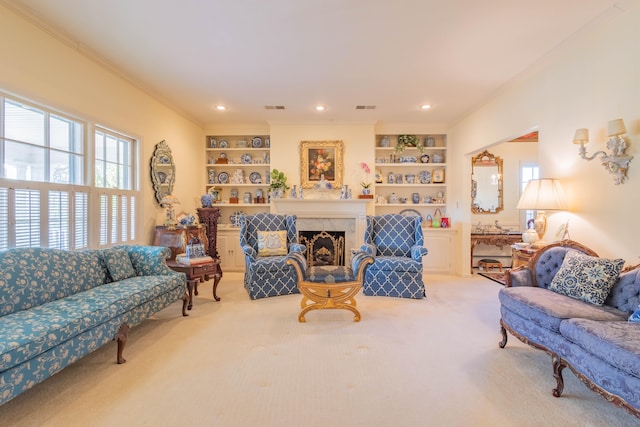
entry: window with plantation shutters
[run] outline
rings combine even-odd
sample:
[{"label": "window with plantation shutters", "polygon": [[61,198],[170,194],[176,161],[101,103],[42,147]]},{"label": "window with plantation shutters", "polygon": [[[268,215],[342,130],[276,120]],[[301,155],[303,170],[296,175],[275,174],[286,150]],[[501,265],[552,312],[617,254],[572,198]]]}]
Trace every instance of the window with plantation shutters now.
[{"label": "window with plantation shutters", "polygon": [[48,203],[48,247],[59,249],[70,249],[70,224],[71,220],[69,198],[69,193],[62,191],[50,191]]},{"label": "window with plantation shutters", "polygon": [[63,249],[80,249],[134,242],[138,239],[135,208],[139,192],[136,188],[136,141],[119,133],[40,105],[0,93],[0,237],[0,249],[15,247],[47,247]]}]

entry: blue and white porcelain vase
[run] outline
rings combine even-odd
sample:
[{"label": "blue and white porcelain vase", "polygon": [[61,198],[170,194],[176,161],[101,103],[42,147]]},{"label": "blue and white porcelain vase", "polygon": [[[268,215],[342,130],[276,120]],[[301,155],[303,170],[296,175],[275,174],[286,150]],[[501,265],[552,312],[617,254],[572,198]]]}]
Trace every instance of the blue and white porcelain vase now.
[{"label": "blue and white porcelain vase", "polygon": [[203,208],[209,207],[213,207],[214,197],[212,194],[208,194],[208,193],[201,196],[201,203]]}]

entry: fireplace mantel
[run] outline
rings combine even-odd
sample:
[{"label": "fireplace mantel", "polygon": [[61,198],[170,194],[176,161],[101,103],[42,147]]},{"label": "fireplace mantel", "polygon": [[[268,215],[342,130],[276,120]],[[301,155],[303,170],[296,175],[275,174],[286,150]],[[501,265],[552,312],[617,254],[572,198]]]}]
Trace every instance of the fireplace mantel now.
[{"label": "fireplace mantel", "polygon": [[367,204],[374,201],[365,199],[350,199],[346,200],[336,199],[271,199],[271,211],[278,214],[297,215],[297,227],[299,231],[320,230],[344,231],[346,239],[347,260],[350,260],[350,251],[361,246],[364,242],[364,232],[366,225]]},{"label": "fireplace mantel", "polygon": [[373,201],[369,199],[350,199],[346,200],[336,199],[284,199],[271,199],[273,209],[272,212],[280,214],[293,214],[300,218],[357,218],[362,215],[366,215],[367,208],[367,204]]}]

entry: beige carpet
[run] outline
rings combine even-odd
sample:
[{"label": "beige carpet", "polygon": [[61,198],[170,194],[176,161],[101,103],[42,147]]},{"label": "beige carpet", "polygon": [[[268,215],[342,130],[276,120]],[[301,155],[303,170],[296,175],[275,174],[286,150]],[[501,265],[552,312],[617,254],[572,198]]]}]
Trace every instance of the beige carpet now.
[{"label": "beige carpet", "polygon": [[107,345],[0,408],[0,426],[484,426],[612,426],[637,425],[640,421],[593,393],[567,370],[564,398],[553,398],[550,392],[554,384],[549,355],[524,345],[511,336],[506,349],[499,349],[497,293],[501,286],[483,277],[427,276],[427,300],[411,300],[360,296],[358,302],[363,318],[355,324],[349,311],[315,311],[308,314],[306,324],[296,322],[300,296],[294,295],[251,301],[243,289],[241,274],[226,273],[219,287],[220,302],[212,301],[210,283],[204,285],[189,318],[181,318],[178,302],[132,330],[125,353],[127,364],[115,365],[115,343]]}]

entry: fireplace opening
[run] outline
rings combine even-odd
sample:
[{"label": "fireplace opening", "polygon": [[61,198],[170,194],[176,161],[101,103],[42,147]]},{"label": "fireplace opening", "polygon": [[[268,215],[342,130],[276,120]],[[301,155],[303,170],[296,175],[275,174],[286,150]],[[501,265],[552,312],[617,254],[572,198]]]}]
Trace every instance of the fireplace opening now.
[{"label": "fireplace opening", "polygon": [[307,249],[306,253],[308,266],[321,266],[332,265],[341,266],[345,264],[345,231],[328,231],[299,231],[299,243],[305,245]]}]

